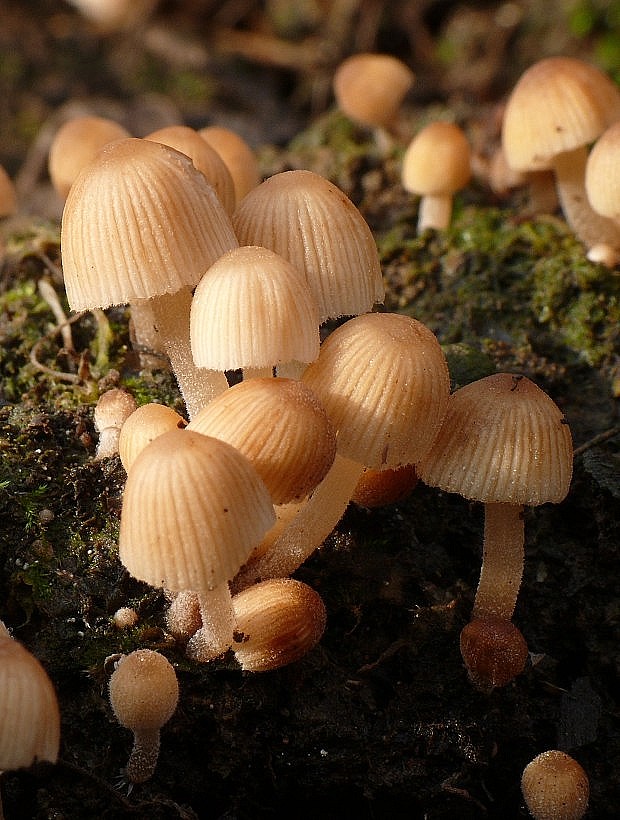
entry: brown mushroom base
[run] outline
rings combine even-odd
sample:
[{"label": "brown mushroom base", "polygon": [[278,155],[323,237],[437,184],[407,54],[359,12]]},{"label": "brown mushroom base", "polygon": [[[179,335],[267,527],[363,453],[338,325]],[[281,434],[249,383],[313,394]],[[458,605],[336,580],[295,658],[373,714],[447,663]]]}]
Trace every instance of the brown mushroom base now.
[{"label": "brown mushroom base", "polygon": [[519,629],[506,619],[488,617],[474,619],[463,628],[460,638],[460,649],[470,680],[480,691],[489,692],[495,688],[505,686],[523,671],[528,655],[527,643]]}]

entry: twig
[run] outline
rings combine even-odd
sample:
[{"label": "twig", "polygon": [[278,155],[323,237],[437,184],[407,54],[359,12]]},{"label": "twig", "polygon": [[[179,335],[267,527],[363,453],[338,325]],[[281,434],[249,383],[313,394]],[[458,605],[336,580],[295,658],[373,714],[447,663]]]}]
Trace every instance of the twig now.
[{"label": "twig", "polygon": [[[41,296],[50,308],[58,324],[57,330],[62,334],[63,347],[68,351],[75,352],[74,348],[70,324],[55,290],[47,278],[44,277],[38,280],[38,289]],[[53,266],[53,263],[47,258],[45,254],[40,254],[46,263]]]},{"label": "twig", "polygon": [[620,434],[620,424],[598,434],[574,450],[573,455],[575,459],[589,449],[603,442]]}]

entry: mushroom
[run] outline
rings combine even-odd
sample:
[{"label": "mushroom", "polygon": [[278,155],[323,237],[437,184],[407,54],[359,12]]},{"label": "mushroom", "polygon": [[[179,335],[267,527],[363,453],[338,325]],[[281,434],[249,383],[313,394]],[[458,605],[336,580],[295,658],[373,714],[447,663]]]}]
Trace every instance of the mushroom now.
[{"label": "mushroom", "polygon": [[93,22],[101,32],[106,34],[135,27],[147,19],[155,7],[157,0],[67,0],[74,6],[87,18]]},{"label": "mushroom", "polygon": [[178,413],[169,406],[155,402],[142,405],[134,410],[123,423],[120,431],[118,443],[118,450],[121,462],[127,472],[138,454],[157,436],[174,429],[184,429],[187,425],[186,420]]},{"label": "mushroom", "polygon": [[292,170],[273,175],[247,194],[233,216],[233,224],[240,244],[266,247],[288,259],[305,277],[318,305],[320,323],[332,318],[362,314],[384,300],[384,288],[377,246],[371,231],[358,209],[339,188],[320,175],[306,170]]},{"label": "mushroom", "polygon": [[408,191],[421,196],[418,217],[418,233],[430,228],[442,231],[450,226],[453,198],[455,193],[465,187],[471,176],[471,152],[468,140],[460,127],[453,123],[438,121],[427,125],[412,139],[403,157],[401,175],[403,187]]},{"label": "mushroom", "polygon": [[210,265],[225,252],[238,245],[231,223],[214,190],[186,155],[160,143],[132,137],[105,145],[95,160],[80,173],[69,192],[62,217],[61,240],[62,263],[68,300],[73,311],[129,303],[138,340],[151,335],[153,322],[170,359],[190,416],[214,395],[229,387],[224,374],[199,369],[194,365],[189,342],[189,313],[193,288]]},{"label": "mushroom", "polygon": [[524,72],[513,89],[505,109],[502,128],[502,142],[507,162],[512,168],[523,172],[552,170],[555,175],[559,201],[568,225],[588,249],[601,243],[620,250],[620,228],[611,220],[596,213],[588,203],[585,188],[585,172],[589,145],[595,141],[605,129],[620,118],[620,91],[610,78],[594,67],[578,59],[569,57],[550,57],[537,62]]},{"label": "mushroom", "polygon": [[[606,129],[593,146],[588,156],[585,173],[585,186],[588,200],[592,208],[600,215],[612,220],[620,229],[620,175],[618,171],[618,159],[620,155],[620,121]],[[587,257],[594,261],[601,261],[609,267],[613,267],[619,260],[619,252],[617,247],[610,248],[611,254],[607,256],[603,255],[605,244],[601,242],[591,247]]]},{"label": "mushroom", "polygon": [[319,351],[319,316],[314,296],[302,273],[290,262],[279,254],[264,247],[242,246],[225,253],[211,265],[196,287],[190,313],[190,332],[191,348],[196,365],[215,371],[242,369],[244,378],[251,376],[271,375],[275,366],[293,362],[305,364],[317,358]]},{"label": "mushroom", "polygon": [[83,168],[92,162],[101,148],[112,141],[127,138],[131,135],[121,124],[109,118],[93,115],[82,115],[66,120],[57,130],[50,145],[48,156],[48,171],[52,185],[61,200],[65,200],[74,181]]},{"label": "mushroom", "polygon": [[278,578],[258,583],[234,595],[232,600],[237,624],[237,629],[232,649],[243,671],[258,672],[271,671],[298,660],[309,652],[321,639],[326,625],[326,609],[320,594],[303,582],[287,578]]},{"label": "mushroom", "polygon": [[217,151],[203,139],[197,131],[185,125],[170,125],[150,133],[144,138],[167,145],[190,157],[196,168],[203,174],[214,189],[228,215],[232,215],[235,207],[235,191],[233,179],[227,166]]},{"label": "mushroom", "polygon": [[142,783],[152,777],[159,757],[161,728],[171,718],[177,707],[179,694],[178,680],[174,668],[163,655],[151,649],[139,649],[120,657],[109,680],[109,698],[112,709],[119,723],[133,732],[133,745],[125,771],[129,783]]},{"label": "mushroom", "polygon": [[124,423],[137,407],[134,397],[126,391],[118,388],[112,388],[101,395],[96,404],[94,412],[94,425],[99,434],[99,439],[95,457],[95,461],[110,457],[118,453],[120,433]]},{"label": "mushroom", "polygon": [[521,780],[522,793],[528,809],[534,820],[580,820],[585,814],[588,808],[589,796],[589,782],[587,774],[578,762],[566,753],[558,750],[548,750],[536,756],[524,769]]},{"label": "mushroom", "polygon": [[365,127],[373,129],[377,143],[385,151],[392,143],[389,133],[393,129],[402,101],[414,82],[415,76],[406,64],[394,56],[387,54],[365,52],[348,56],[336,69],[333,79],[333,89],[337,105],[346,116]]},{"label": "mushroom", "polygon": [[254,152],[245,140],[238,134],[230,129],[217,125],[209,125],[198,130],[199,135],[218,153],[226,165],[231,175],[234,185],[236,205],[240,202],[246,194],[258,185],[262,179],[258,162]]},{"label": "mushroom", "polygon": [[119,538],[119,556],[122,563],[135,578],[173,592],[192,591],[198,595],[201,608],[202,627],[188,644],[188,654],[196,660],[207,661],[225,652],[233,642],[234,618],[228,584],[275,520],[273,506],[266,487],[245,456],[226,442],[191,431],[175,429],[158,436],[142,450],[130,467],[123,496]]},{"label": "mushroom", "polygon": [[297,514],[284,528],[267,552],[255,562],[246,567],[235,583],[237,588],[259,579],[288,576],[323,542],[341,518],[366,466],[378,468],[416,462],[426,454],[439,430],[448,403],[449,379],[445,357],[435,336],[424,324],[408,316],[392,313],[371,313],[349,319],[323,341],[319,358],[303,373],[303,380],[317,395],[337,431],[337,454],[331,469]]},{"label": "mushroom", "polygon": [[372,509],[401,501],[411,493],[418,482],[417,472],[414,464],[404,464],[397,467],[380,469],[375,469],[368,467],[364,469],[350,500],[361,506]]},{"label": "mushroom", "polygon": [[[461,387],[450,396],[446,417],[436,440],[417,466],[419,476],[425,483],[484,503],[484,538],[482,567],[472,613],[472,619],[487,618],[511,621],[522,577],[524,557],[523,505],[538,505],[549,502],[558,503],[567,495],[572,473],[572,441],[569,427],[561,411],[549,396],[527,377],[508,373],[496,373]],[[469,668],[470,675],[480,686],[485,684],[480,669],[484,668],[479,651],[471,655],[480,660],[479,670]],[[472,645],[470,634],[466,646]]]},{"label": "mushroom", "polygon": [[[12,638],[4,624],[0,620],[0,773],[30,766],[37,761],[57,762],[60,737],[60,717],[58,703],[54,687],[40,662],[21,644]],[[2,817],[2,806],[0,798],[0,817]]]},{"label": "mushroom", "polygon": [[227,441],[246,456],[263,480],[275,504],[279,505],[301,500],[319,484],[331,466],[336,452],[336,434],[325,410],[309,386],[297,380],[279,377],[275,378],[254,378],[238,383],[212,401],[194,417],[187,429]]}]

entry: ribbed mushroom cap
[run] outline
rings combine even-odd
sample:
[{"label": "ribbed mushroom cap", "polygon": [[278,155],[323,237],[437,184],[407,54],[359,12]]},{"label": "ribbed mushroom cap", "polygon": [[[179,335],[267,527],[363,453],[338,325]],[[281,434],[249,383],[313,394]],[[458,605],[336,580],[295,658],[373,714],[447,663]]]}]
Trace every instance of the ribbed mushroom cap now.
[{"label": "ribbed mushroom cap", "polygon": [[434,334],[423,323],[404,315],[389,313],[373,313],[350,319],[334,331],[323,343],[318,360],[309,366],[302,378],[317,394],[336,428],[338,451],[347,458],[369,467],[396,466],[406,463],[415,463],[425,455],[438,432],[446,410],[449,392],[449,375],[444,355]]},{"label": "ribbed mushroom cap", "polygon": [[157,130],[147,135],[145,139],[155,141],[169,146],[183,153],[191,158],[196,168],[203,173],[207,180],[215,190],[227,213],[232,216],[236,201],[234,184],[232,176],[225,162],[216,150],[204,140],[196,130],[184,125],[170,125]]},{"label": "ribbed mushroom cap", "polygon": [[187,156],[167,146],[144,139],[129,138],[104,145],[95,160],[81,172],[71,188],[64,208],[61,230],[62,263],[68,300],[72,310],[90,309],[175,293],[184,288],[193,288],[209,265],[225,252],[238,244],[229,219],[214,190]]},{"label": "ribbed mushroom cap", "polygon": [[239,205],[233,217],[233,222],[240,244],[264,246],[282,255],[304,274],[318,304],[320,323],[329,318],[363,313],[384,300],[384,288],[377,247],[369,227],[359,211],[340,189],[322,176],[307,170],[293,170],[275,174],[248,193]]},{"label": "ribbed mushroom cap", "polygon": [[572,473],[572,440],[570,430],[561,411],[547,394],[526,377],[507,373],[497,373],[460,388],[451,395],[445,420],[433,446],[418,465],[418,474],[427,484],[479,501],[534,505],[560,501],[567,495]]},{"label": "ribbed mushroom cap", "polygon": [[587,811],[589,799],[589,782],[587,774],[578,762],[564,752],[557,750],[548,750],[535,757],[525,768],[522,775],[521,786],[523,795],[528,808],[535,820],[580,820]]},{"label": "ribbed mushroom cap", "polygon": [[174,669],[168,660],[158,652],[148,649],[138,649],[120,658],[109,680],[109,696],[111,705],[116,717],[120,724],[135,731],[161,728],[171,717],[177,706],[179,695],[178,680]]},{"label": "ribbed mushroom cap", "polygon": [[157,437],[140,453],[130,468],[124,492],[119,537],[119,558],[133,576],[156,587],[164,587],[172,591],[191,590],[199,592],[214,589],[233,577],[275,520],[274,510],[267,489],[247,459],[229,444],[214,438],[185,430],[172,430]]},{"label": "ribbed mushroom cap", "polygon": [[255,672],[269,671],[293,662],[307,654],[319,641],[324,631],[326,622],[326,611],[321,596],[305,583],[290,578],[281,578],[260,582],[233,596],[233,604],[237,625],[237,636],[232,648],[243,670]]},{"label": "ribbed mushroom cap", "polygon": [[305,497],[323,478],[334,460],[336,448],[335,432],[325,410],[312,390],[302,382],[286,378],[252,378],[235,385],[205,406],[190,422],[187,429],[225,440],[246,456],[266,484],[275,504],[282,504]]},{"label": "ribbed mushroom cap", "polygon": [[60,734],[60,716],[56,694],[50,679],[40,663],[26,648],[10,637],[0,621],[0,772],[29,766],[36,761],[57,762]]},{"label": "ribbed mushroom cap", "polygon": [[50,146],[48,157],[48,171],[53,187],[62,199],[66,199],[71,186],[82,169],[94,160],[100,149],[110,142],[130,137],[129,132],[120,123],[105,117],[86,115],[72,118],[63,123],[56,132]]},{"label": "ribbed mushroom cap", "polygon": [[364,125],[374,127],[385,127],[390,125],[396,117],[404,97],[414,82],[415,76],[405,63],[391,55],[375,53],[359,53],[346,58],[337,68],[333,78],[333,89],[338,106],[348,117]]},{"label": "ribbed mushroom cap", "polygon": [[121,461],[127,472],[139,453],[156,437],[171,430],[185,428],[187,423],[183,417],[171,408],[166,405],[153,402],[143,405],[135,409],[122,425],[118,445],[118,450]]},{"label": "ribbed mushroom cap", "polygon": [[620,122],[609,127],[598,139],[589,153],[586,168],[585,181],[587,196],[591,206],[597,213],[615,220],[620,220],[620,164],[618,160],[620,153]]},{"label": "ribbed mushroom cap", "polygon": [[223,126],[211,125],[203,128],[198,131],[200,135],[220,156],[228,168],[234,184],[236,203],[240,202],[246,194],[261,182],[261,175],[258,160],[250,145],[237,133]]},{"label": "ribbed mushroom cap", "polygon": [[421,195],[451,194],[465,187],[471,176],[471,152],[468,140],[460,127],[450,122],[437,121],[427,125],[412,139],[404,155],[402,165],[402,184],[407,191]]},{"label": "ribbed mushroom cap", "polygon": [[302,273],[283,257],[264,247],[242,246],[222,255],[207,271],[197,286],[192,303],[190,318],[190,334],[193,358],[198,366],[216,370],[243,368],[262,368],[293,361],[310,362],[319,354],[319,320],[316,303]]},{"label": "ribbed mushroom cap", "polygon": [[564,57],[550,57],[537,62],[524,72],[513,89],[505,109],[502,130],[503,147],[509,166],[520,171],[542,170],[550,168],[552,158],[556,155],[593,142],[607,127],[620,118],[620,91],[610,78],[594,67],[576,58]]}]

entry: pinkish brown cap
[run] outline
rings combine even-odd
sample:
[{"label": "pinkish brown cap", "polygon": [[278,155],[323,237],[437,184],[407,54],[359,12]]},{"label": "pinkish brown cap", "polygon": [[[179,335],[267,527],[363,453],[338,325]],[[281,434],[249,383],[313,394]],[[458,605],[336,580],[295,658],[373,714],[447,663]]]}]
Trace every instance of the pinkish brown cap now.
[{"label": "pinkish brown cap", "polygon": [[234,183],[236,204],[238,204],[248,192],[261,183],[261,175],[258,160],[250,145],[238,134],[230,129],[216,125],[203,127],[198,133],[220,156],[228,168]]}]

